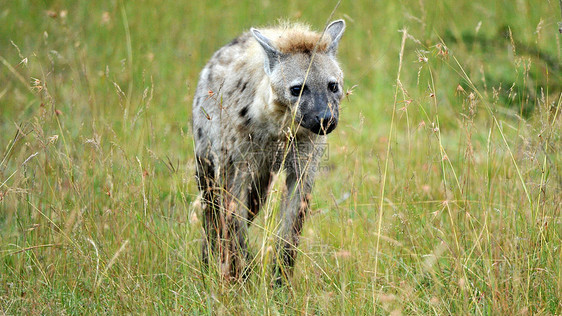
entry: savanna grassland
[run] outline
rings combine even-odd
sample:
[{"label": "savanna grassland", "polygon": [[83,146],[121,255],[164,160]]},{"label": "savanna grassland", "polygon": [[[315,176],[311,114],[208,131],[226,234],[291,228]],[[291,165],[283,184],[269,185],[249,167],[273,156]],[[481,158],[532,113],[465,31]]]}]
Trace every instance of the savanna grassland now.
[{"label": "savanna grassland", "polygon": [[[557,0],[342,1],[331,17],[337,1],[2,1],[0,7],[0,313],[5,314],[176,314],[547,314],[562,314],[562,91],[560,9]],[[348,25],[339,47],[339,59],[346,75],[340,123],[334,132],[314,190],[312,208],[304,228],[295,273],[289,287],[270,287],[271,244],[282,190],[278,180],[265,207],[250,229],[251,249],[255,256],[255,269],[246,283],[223,282],[214,271],[203,273],[200,265],[201,211],[195,178],[191,118],[191,101],[199,72],[214,51],[251,26],[270,25],[280,18],[307,22],[319,30],[331,19],[344,18]]]}]

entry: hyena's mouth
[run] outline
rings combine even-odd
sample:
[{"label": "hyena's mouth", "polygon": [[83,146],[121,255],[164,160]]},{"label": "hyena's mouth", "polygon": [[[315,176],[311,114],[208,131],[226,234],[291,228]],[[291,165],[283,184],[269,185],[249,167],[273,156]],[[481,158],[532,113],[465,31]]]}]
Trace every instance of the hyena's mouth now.
[{"label": "hyena's mouth", "polygon": [[326,135],[332,132],[336,127],[338,122],[337,117],[331,115],[325,116],[320,115],[316,115],[307,120],[306,121],[306,117],[300,125],[314,133],[320,135]]}]

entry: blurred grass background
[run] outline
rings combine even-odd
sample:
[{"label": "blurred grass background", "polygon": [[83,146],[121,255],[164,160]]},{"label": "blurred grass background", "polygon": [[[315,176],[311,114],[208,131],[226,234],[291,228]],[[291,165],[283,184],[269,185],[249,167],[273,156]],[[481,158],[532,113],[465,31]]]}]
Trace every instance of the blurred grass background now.
[{"label": "blurred grass background", "polygon": [[[250,232],[258,266],[246,284],[225,284],[215,275],[203,275],[198,264],[201,234],[191,135],[191,100],[199,72],[213,52],[250,27],[274,24],[279,18],[304,21],[322,30],[337,2],[290,1],[2,1],[0,15],[0,310],[3,314],[88,313],[347,314],[527,314],[562,314],[562,177],[560,36],[556,23],[562,19],[557,1],[342,1],[332,19],[345,18],[347,26],[338,55],[346,76],[345,86],[354,92],[342,104],[341,124],[330,136],[328,158],[314,190],[312,211],[305,226],[292,287],[275,290],[269,287],[268,245],[272,236],[270,218],[280,194],[277,189]],[[405,39],[399,78],[398,69],[403,35]]]}]

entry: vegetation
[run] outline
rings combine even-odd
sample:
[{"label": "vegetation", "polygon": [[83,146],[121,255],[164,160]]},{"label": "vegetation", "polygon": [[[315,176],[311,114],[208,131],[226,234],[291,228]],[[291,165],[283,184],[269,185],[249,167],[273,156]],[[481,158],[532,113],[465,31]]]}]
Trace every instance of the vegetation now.
[{"label": "vegetation", "polygon": [[[557,23],[562,19],[557,1],[424,1],[344,1],[337,7],[335,1],[179,1],[20,1],[5,1],[0,8],[0,312],[4,314],[184,313],[249,314],[562,314],[562,83],[560,39]],[[344,18],[348,25],[339,49],[348,91],[337,130],[331,134],[328,153],[314,191],[312,209],[304,230],[292,285],[277,289],[270,287],[270,246],[281,189],[278,181],[266,206],[250,230],[256,267],[246,283],[225,283],[214,273],[201,273],[200,261],[201,216],[195,179],[191,122],[191,100],[199,71],[213,52],[249,27],[271,24],[279,18],[303,20],[320,30],[329,19]]]}]

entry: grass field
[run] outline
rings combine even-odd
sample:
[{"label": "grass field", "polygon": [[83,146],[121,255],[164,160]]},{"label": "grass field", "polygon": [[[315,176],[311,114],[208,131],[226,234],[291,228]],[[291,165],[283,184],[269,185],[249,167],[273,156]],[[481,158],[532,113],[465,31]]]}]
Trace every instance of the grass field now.
[{"label": "grass field", "polygon": [[195,181],[191,118],[191,101],[199,72],[214,51],[251,26],[271,25],[279,18],[305,21],[320,30],[330,18],[337,1],[56,1],[17,1],[0,4],[0,314],[188,313],[193,314],[562,314],[562,80],[561,37],[556,23],[561,20],[559,2],[526,0],[392,1],[342,1],[331,19],[344,18],[348,26],[340,44],[339,58],[346,75],[345,88],[354,92],[343,101],[339,127],[330,136],[328,153],[317,182],[291,286],[277,289],[269,287],[271,228],[281,195],[279,183],[250,231],[252,252],[256,254],[257,267],[245,284],[223,282],[214,274],[200,272],[201,210]]}]

